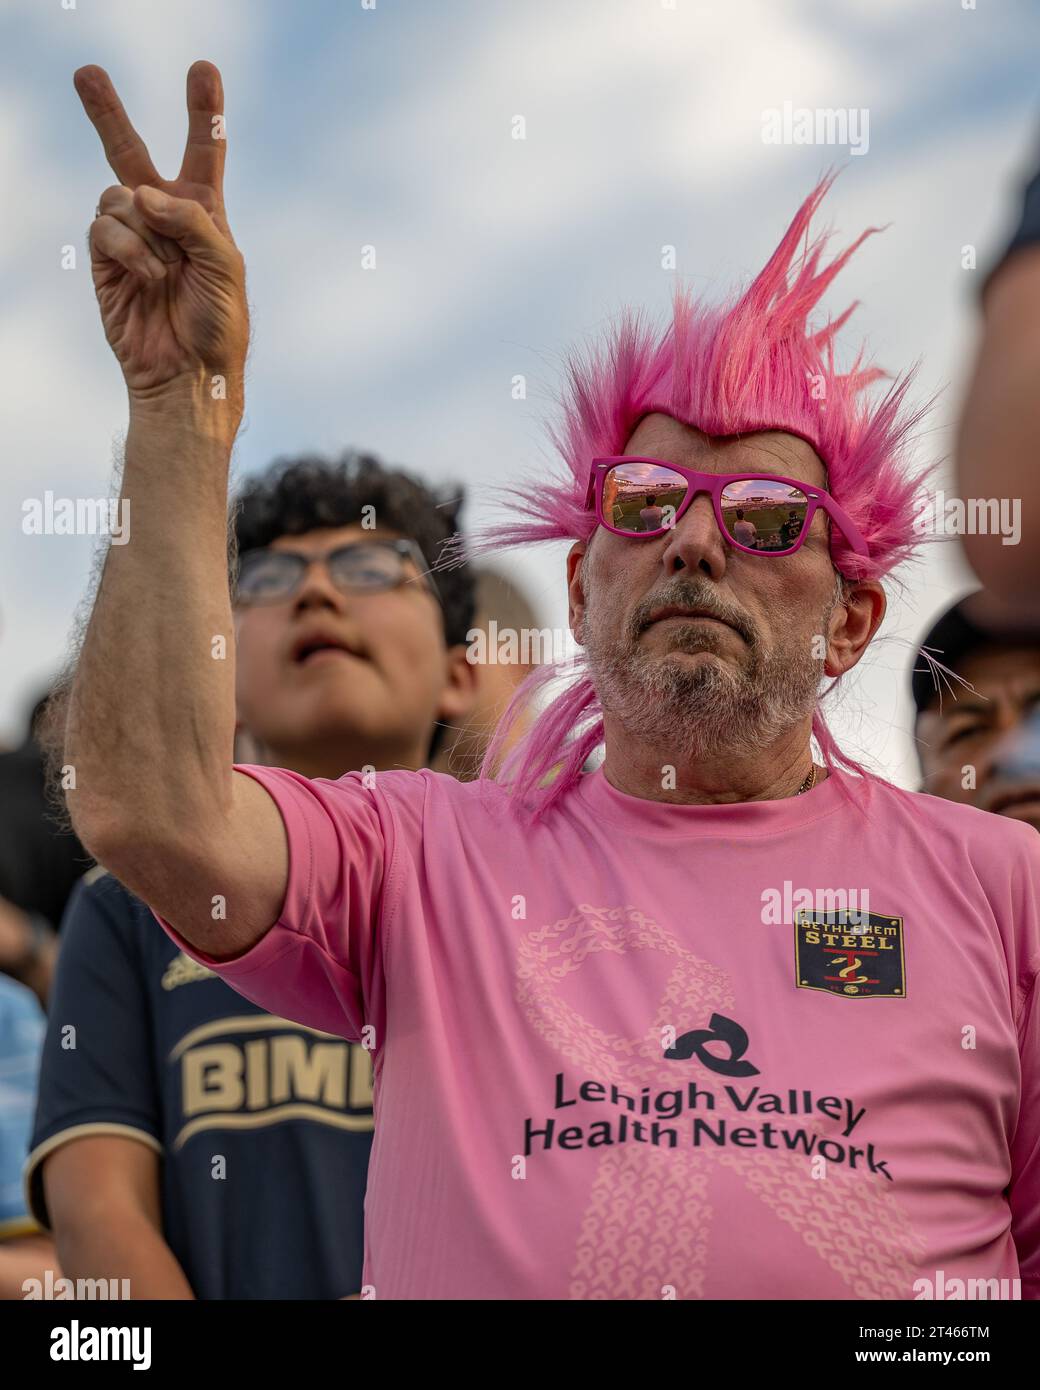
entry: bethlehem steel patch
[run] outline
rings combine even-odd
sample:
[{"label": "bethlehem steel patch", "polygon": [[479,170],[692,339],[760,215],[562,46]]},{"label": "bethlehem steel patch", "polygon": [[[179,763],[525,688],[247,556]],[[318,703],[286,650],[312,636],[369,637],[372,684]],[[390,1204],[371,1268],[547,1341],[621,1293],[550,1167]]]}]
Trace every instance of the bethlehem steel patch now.
[{"label": "bethlehem steel patch", "polygon": [[903,918],[884,914],[849,911],[821,912],[798,910],[795,924],[795,987],[830,993],[845,998],[906,998],[906,983]]}]

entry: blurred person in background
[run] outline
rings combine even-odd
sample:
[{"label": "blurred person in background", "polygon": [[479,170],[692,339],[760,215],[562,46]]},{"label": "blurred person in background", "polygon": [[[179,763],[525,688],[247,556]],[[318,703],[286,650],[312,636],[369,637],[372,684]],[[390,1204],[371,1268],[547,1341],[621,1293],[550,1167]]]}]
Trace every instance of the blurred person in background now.
[{"label": "blurred person in background", "polygon": [[956,602],[941,614],[924,637],[921,647],[961,679],[934,677],[929,662],[920,662],[912,672],[912,692],[916,708],[915,738],[922,769],[922,790],[930,794],[1020,820],[1040,830],[1040,638],[1029,632],[997,636],[973,619],[974,604],[983,596],[976,593]]},{"label": "blurred person in background", "polygon": [[[536,667],[546,638],[550,647],[542,659],[551,660],[551,631],[542,629],[534,605],[521,583],[486,565],[473,567],[476,587],[476,614],[470,636],[471,648],[478,647],[472,639],[482,632],[485,640],[479,645],[487,659],[476,662],[476,699],[470,714],[460,723],[445,729],[439,751],[430,766],[466,782],[476,778],[497,726],[517,689]],[[526,721],[518,721],[501,749],[503,756],[514,746],[526,727]],[[503,637],[515,633],[514,657],[499,659]]]},{"label": "blurred person in background", "polygon": [[23,1194],[22,1175],[28,1149],[45,1021],[39,1003],[29,989],[0,974],[0,1299],[11,1300],[26,1297],[25,1281],[44,1280],[47,1269],[57,1277],[60,1273],[53,1243],[30,1214]]},{"label": "blurred person in background", "polygon": [[933,675],[926,660],[915,668],[911,681],[917,713],[915,732],[925,792],[1022,820],[1040,829],[1040,428],[1040,163],[1025,186],[1018,222],[1007,246],[984,279],[981,297],[983,321],[971,376],[959,419],[955,455],[959,493],[965,498],[1003,500],[1021,508],[1022,527],[1017,544],[1006,544],[1005,534],[969,532],[962,539],[969,562],[986,585],[948,607],[931,626],[921,647],[953,671],[960,682]]},{"label": "blurred person in background", "polygon": [[[356,1295],[361,1286],[364,1196],[372,1129],[372,1050],[262,1012],[174,947],[145,906],[101,868],[78,886],[66,915],[43,1062],[28,1186],[36,1218],[54,1232],[68,1276],[129,1278],[133,1298],[332,1298]],[[465,661],[465,639],[473,617],[472,579],[464,565],[433,578],[427,572],[455,527],[463,500],[457,488],[447,497],[369,455],[347,455],[334,463],[312,456],[276,462],[264,477],[245,483],[234,512],[236,649],[215,657],[235,663],[240,742],[253,762],[271,760],[309,778],[337,778],[349,769],[419,768],[435,754],[444,724],[466,718],[474,697],[477,670]]]},{"label": "blurred person in background", "polygon": [[[0,970],[31,988],[42,1002],[46,1002],[57,951],[56,931],[72,888],[91,861],[68,824],[58,822],[47,787],[44,755],[38,737],[49,697],[46,693],[34,705],[21,746],[0,754]],[[60,765],[53,770],[60,777]]]},{"label": "blurred person in background", "polygon": [[977,613],[995,633],[1040,627],[1040,361],[1040,163],[1026,186],[1019,222],[1004,253],[984,280],[982,298],[983,321],[973,370],[958,427],[955,453],[959,494],[964,497],[1012,499],[1021,504],[1022,527],[1020,544],[1005,545],[1000,534],[965,534],[963,541],[968,560],[986,588],[977,602]]}]

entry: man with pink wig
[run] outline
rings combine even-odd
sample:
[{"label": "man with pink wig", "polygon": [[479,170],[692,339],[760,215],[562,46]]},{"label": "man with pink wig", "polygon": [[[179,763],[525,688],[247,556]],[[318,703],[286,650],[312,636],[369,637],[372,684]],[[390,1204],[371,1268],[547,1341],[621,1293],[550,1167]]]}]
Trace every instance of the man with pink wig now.
[{"label": "man with pink wig", "polygon": [[[499,767],[469,785],[428,771],[354,772],[334,782],[271,767],[233,766],[233,671],[210,656],[213,637],[232,628],[224,567],[225,473],[241,415],[248,327],[242,259],[228,231],[221,194],[223,147],[203,138],[222,102],[219,73],[203,62],[188,73],[189,144],[179,179],[162,181],[101,70],[83,69],[76,81],[119,178],[90,234],[98,301],[131,397],[123,491],[134,501],[135,541],[110,552],[72,694],[64,759],[77,770],[69,802],[82,841],[148,903],[181,949],[266,1009],[373,1049],[376,1127],[366,1207],[365,1296],[382,1298],[893,1299],[1038,1296],[1040,1289],[1039,841],[1030,827],[896,788],[843,758],[819,711],[820,689],[858,664],[885,615],[884,576],[914,551],[915,492],[905,381],[871,402],[872,370],[835,367],[836,322],[812,327],[809,317],[855,247],[828,262],[808,230],[828,182],[808,197],[762,272],[732,300],[712,308],[679,293],[664,332],[629,314],[603,346],[573,360],[557,440],[565,464],[557,477],[515,489],[514,516],[486,545],[567,538],[571,624],[585,660]],[[512,710],[542,689],[536,674]]]}]

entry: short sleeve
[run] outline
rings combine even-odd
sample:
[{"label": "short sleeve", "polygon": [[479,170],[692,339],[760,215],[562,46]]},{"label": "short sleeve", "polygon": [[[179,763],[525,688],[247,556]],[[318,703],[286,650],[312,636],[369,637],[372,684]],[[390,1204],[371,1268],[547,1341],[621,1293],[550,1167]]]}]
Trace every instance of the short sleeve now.
[{"label": "short sleeve", "polygon": [[48,1154],[72,1139],[105,1133],[130,1136],[161,1152],[160,1106],[149,1017],[147,986],[140,956],[139,926],[135,920],[136,900],[107,873],[95,879],[93,873],[75,887],[63,920],[57,968],[49,1002],[32,1147],[24,1179],[32,1212],[42,1225],[49,1226],[42,1184],[42,1166]]},{"label": "short sleeve", "polygon": [[[289,874],[283,907],[278,921],[251,949],[229,960],[214,959],[182,938],[169,923],[158,917],[163,929],[188,956],[212,970],[232,988],[270,1013],[356,1042],[367,1022],[382,1036],[385,989],[380,921],[386,912],[394,849],[393,817],[382,794],[359,773],[351,773],[336,781],[309,779],[289,770],[241,765],[235,769],[260,781],[275,802],[284,823],[289,852]],[[391,771],[373,779],[414,777],[418,774]]]}]

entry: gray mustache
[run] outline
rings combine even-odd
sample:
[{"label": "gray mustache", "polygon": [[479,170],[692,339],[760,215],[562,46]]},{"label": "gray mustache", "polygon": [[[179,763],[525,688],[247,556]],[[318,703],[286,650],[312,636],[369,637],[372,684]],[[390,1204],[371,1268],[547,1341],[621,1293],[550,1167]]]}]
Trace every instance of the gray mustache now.
[{"label": "gray mustache", "polygon": [[751,646],[757,645],[757,633],[745,614],[741,610],[732,608],[720,600],[716,592],[708,586],[692,584],[688,581],[682,581],[649,596],[638,605],[632,616],[630,635],[635,639],[650,625],[651,614],[660,607],[671,605],[702,609],[710,616],[727,623]]}]

